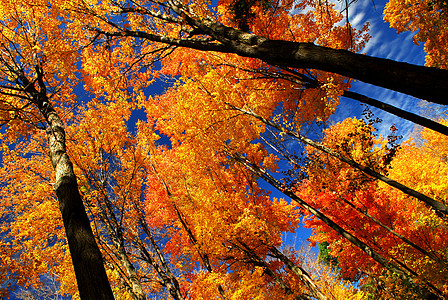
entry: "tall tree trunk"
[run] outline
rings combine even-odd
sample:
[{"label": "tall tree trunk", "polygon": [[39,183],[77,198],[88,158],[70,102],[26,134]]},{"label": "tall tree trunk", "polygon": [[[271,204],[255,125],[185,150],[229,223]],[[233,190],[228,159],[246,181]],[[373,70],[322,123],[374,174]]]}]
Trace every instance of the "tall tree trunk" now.
[{"label": "tall tree trunk", "polygon": [[66,152],[65,133],[62,121],[48,102],[42,102],[45,104],[42,110],[49,126],[47,130],[47,136],[49,147],[50,156],[55,172],[56,181],[54,189],[58,199],[71,256],[77,281],[80,296],[82,300],[99,300],[106,299],[110,300],[114,298],[103,263],[103,259],[95,240],[78,188],[76,177],[73,170],[73,166]]},{"label": "tall tree trunk", "polygon": [[334,49],[316,45],[312,43],[306,43],[278,40],[271,40],[263,37],[248,33],[207,20],[203,21],[191,18],[184,13],[189,10],[183,7],[179,2],[173,1],[173,10],[184,16],[191,26],[196,27],[213,37],[234,53],[242,56],[258,58],[270,64],[298,68],[308,68],[331,72],[368,83],[441,104],[448,104],[448,70],[419,66],[401,62],[354,53],[348,50]]},{"label": "tall tree trunk", "polygon": [[[270,64],[277,66],[303,69],[308,68],[331,72],[423,99],[436,103],[448,105],[448,70],[419,66],[401,62],[354,53],[348,50],[334,49],[316,45],[312,43],[295,42],[282,40],[273,40],[226,26],[208,18],[198,19],[189,8],[183,6],[181,2],[174,0],[169,0],[166,5],[175,13],[170,16],[173,22],[190,24],[195,38],[174,38],[137,30],[129,30],[120,26],[120,24],[114,24],[115,31],[110,32],[99,29],[91,29],[100,34],[121,37],[130,36],[179,47],[185,47],[205,51],[212,51],[224,53],[233,53],[245,57],[257,58]],[[124,14],[131,10],[123,10]],[[109,19],[109,25],[113,22]]]},{"label": "tall tree trunk", "polygon": [[349,51],[333,49],[308,43],[301,43],[277,40],[267,40],[255,46],[244,45],[236,47],[235,52],[243,56],[249,56],[258,58],[270,64],[298,68],[308,68],[331,72],[378,86],[444,105],[448,105],[448,70],[419,66],[391,60],[353,53]]}]

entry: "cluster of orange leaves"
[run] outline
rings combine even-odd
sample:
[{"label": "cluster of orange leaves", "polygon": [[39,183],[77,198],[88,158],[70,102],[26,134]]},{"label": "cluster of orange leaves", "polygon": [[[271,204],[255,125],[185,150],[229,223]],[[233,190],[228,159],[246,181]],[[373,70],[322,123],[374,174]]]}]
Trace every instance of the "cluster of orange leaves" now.
[{"label": "cluster of orange leaves", "polygon": [[[447,239],[448,229],[445,222],[437,216],[423,204],[385,184],[373,181],[360,172],[325,155],[320,155],[310,148],[309,150],[314,157],[308,168],[308,179],[297,188],[297,193],[367,244],[387,259],[400,261],[419,274],[415,282],[431,282],[444,293],[448,292],[446,282],[447,266],[445,262],[447,255]],[[388,167],[383,166],[387,140],[373,135],[374,131],[373,127],[358,119],[347,119],[342,122],[334,125],[325,131],[324,144],[363,164],[379,171],[388,170],[390,178],[406,184],[445,204],[448,198],[446,191],[447,154],[446,137],[429,130],[424,130],[421,134],[423,141],[418,147],[411,139],[404,142]],[[305,223],[313,229],[313,236],[309,239],[314,243],[329,242],[331,256],[336,258],[342,275],[347,278],[368,280],[370,276],[381,276],[389,289],[404,297],[415,297],[405,284],[389,273],[360,249],[354,246],[318,219],[311,217]],[[367,216],[354,209],[353,205],[362,211],[374,217],[388,227],[437,257],[441,260],[435,261],[403,241]],[[350,133],[359,132],[355,135]]]},{"label": "cluster of orange leaves", "polygon": [[389,22],[391,27],[396,29],[399,32],[408,31],[415,32],[414,39],[414,43],[424,43],[424,49],[427,54],[426,59],[426,65],[446,69],[448,68],[448,6],[445,0],[424,0],[420,1],[404,0],[390,0],[385,7],[384,15],[384,19]]}]

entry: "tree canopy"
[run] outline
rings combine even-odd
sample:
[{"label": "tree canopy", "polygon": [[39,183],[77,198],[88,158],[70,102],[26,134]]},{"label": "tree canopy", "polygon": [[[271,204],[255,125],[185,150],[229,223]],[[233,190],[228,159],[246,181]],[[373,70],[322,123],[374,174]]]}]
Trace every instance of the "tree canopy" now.
[{"label": "tree canopy", "polygon": [[[424,42],[428,66],[419,66],[360,54],[370,38],[367,24],[355,29],[332,2],[307,0],[207,1],[28,1],[0,1],[0,117],[2,145],[0,171],[0,296],[14,296],[14,289],[28,290],[43,295],[56,287],[58,295],[87,299],[439,299],[448,297],[448,275],[447,118],[437,120],[415,114],[349,90],[354,79],[439,104],[447,104],[446,38],[447,22],[445,1],[425,1],[416,5],[407,1],[389,0],[384,16],[397,31],[416,30],[415,42]],[[419,144],[410,139],[400,143],[400,128],[393,127],[388,137],[378,136],[379,120],[350,116],[336,124],[328,123],[343,95],[427,127],[416,131]],[[309,242],[320,245],[321,260],[286,239],[302,226],[313,229]],[[151,89],[163,81],[165,90],[157,96]],[[51,289],[45,288],[51,278]]]}]

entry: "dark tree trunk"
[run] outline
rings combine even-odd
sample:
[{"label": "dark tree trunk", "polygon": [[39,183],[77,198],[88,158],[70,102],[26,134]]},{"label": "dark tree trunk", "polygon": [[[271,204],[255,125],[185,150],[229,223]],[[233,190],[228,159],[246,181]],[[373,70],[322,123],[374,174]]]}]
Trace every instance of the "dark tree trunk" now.
[{"label": "dark tree trunk", "polygon": [[[108,36],[131,36],[175,46],[184,47],[205,51],[212,51],[226,53],[234,53],[241,56],[256,58],[276,66],[296,68],[308,68],[335,73],[371,84],[406,94],[440,104],[448,105],[448,70],[419,66],[401,62],[354,53],[348,50],[334,49],[309,43],[296,42],[281,40],[273,40],[238,30],[207,19],[200,20],[188,15],[187,10],[178,1],[172,1],[167,5],[187,22],[197,34],[208,36],[208,40],[200,38],[172,38],[142,31],[131,31],[123,28],[116,32],[95,31]],[[121,28],[117,24],[116,29]]]},{"label": "dark tree trunk", "polygon": [[278,40],[272,40],[224,26],[218,23],[205,21],[201,23],[188,17],[191,26],[196,26],[220,42],[232,52],[242,56],[258,58],[270,64],[295,68],[308,68],[331,72],[378,86],[444,105],[448,104],[448,70],[419,66],[401,62],[354,53],[347,50],[334,49],[316,45],[312,43],[306,43]]},{"label": "dark tree trunk", "polygon": [[309,68],[336,73],[351,78],[423,99],[436,103],[446,105],[448,104],[448,71],[435,68],[421,66],[358,54],[345,50],[338,50],[315,45],[311,43],[302,43],[273,40],[268,40],[254,46],[244,46],[239,54],[256,57],[271,64],[299,68]]},{"label": "dark tree trunk", "polygon": [[113,300],[114,296],[103,264],[102,256],[94,237],[78,188],[77,180],[70,160],[66,150],[66,142],[64,126],[62,121],[50,102],[47,94],[43,71],[40,65],[35,66],[37,80],[30,81],[22,70],[15,71],[17,82],[21,83],[21,89],[32,97],[31,103],[39,109],[48,126],[46,130],[50,157],[55,174],[55,183],[53,187],[59,202],[60,209],[76,277],[79,292],[81,300]]},{"label": "dark tree trunk", "polygon": [[72,164],[66,152],[65,139],[65,133],[62,122],[52,107],[49,106],[44,108],[46,118],[49,125],[47,132],[50,153],[50,157],[55,171],[56,181],[54,188],[58,199],[71,256],[77,281],[80,296],[82,300],[91,300],[114,299],[114,297],[104,268],[102,256],[96,243],[78,188],[76,177],[74,173]]}]

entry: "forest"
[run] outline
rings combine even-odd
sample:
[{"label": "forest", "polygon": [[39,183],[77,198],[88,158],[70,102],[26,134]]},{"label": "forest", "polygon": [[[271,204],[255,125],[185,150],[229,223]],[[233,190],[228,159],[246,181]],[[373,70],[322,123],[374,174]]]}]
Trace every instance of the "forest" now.
[{"label": "forest", "polygon": [[[412,33],[414,43],[424,48],[425,66],[364,54],[370,39],[381,36],[370,32],[370,24],[354,24],[349,12],[366,0],[37,0],[0,0],[0,289],[0,299],[74,299],[91,300],[114,299],[233,299],[320,299],[448,299],[448,4],[446,0],[388,0],[381,14],[393,34]],[[395,104],[351,87],[359,82],[406,97],[411,102]],[[340,98],[363,104],[363,115],[346,115],[338,122],[331,118],[347,103]],[[385,130],[378,111],[412,123],[412,133],[405,132],[398,123]],[[301,244],[291,241],[305,232],[311,232]],[[405,107],[422,105],[419,114]],[[364,8],[376,9],[373,0]]]}]

